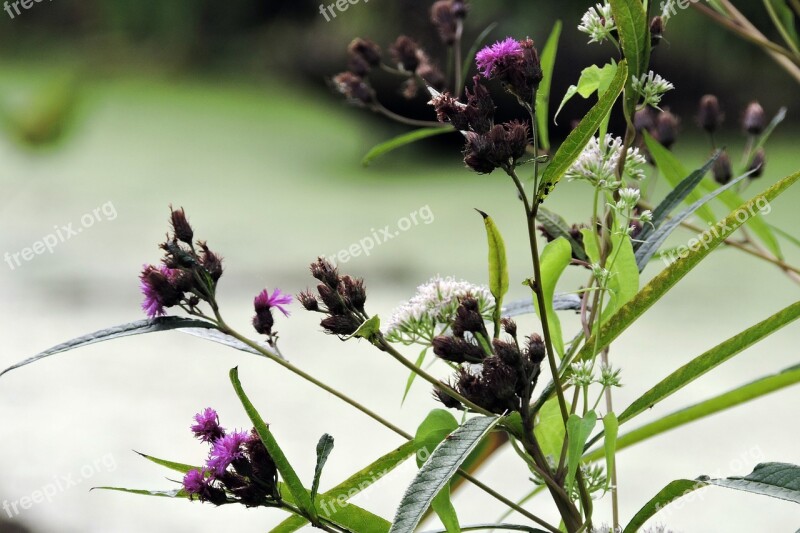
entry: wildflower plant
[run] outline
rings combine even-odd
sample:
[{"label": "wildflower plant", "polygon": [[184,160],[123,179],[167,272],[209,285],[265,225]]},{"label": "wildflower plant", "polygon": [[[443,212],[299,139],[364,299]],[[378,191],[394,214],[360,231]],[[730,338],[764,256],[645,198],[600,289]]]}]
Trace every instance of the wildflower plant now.
[{"label": "wildflower plant", "polygon": [[[324,467],[333,449],[333,437],[324,434],[317,445],[315,476],[305,484],[245,391],[235,368],[230,373],[231,384],[254,428],[249,431],[224,429],[215,410],[207,408],[196,415],[190,431],[209,449],[205,462],[196,466],[144,456],[182,475],[170,491],[119,490],[225,505],[273,508],[293,515],[273,531],[294,531],[306,524],[330,532],[413,532],[431,509],[450,531],[490,529],[579,533],[597,531],[637,531],[666,504],[684,494],[712,484],[799,502],[800,467],[780,462],[762,463],[745,478],[675,480],[643,505],[633,517],[620,515],[617,453],[645,439],[800,381],[797,366],[763,378],[622,434],[630,422],[706,373],[800,317],[800,301],[788,306],[657,380],[646,393],[621,410],[613,393],[626,382],[624,370],[612,362],[621,350],[614,342],[695,267],[719,247],[734,247],[775,266],[792,283],[800,282],[800,270],[784,261],[777,230],[763,221],[765,209],[800,178],[797,172],[744,200],[739,194],[765,173],[765,141],[786,114],[783,110],[768,124],[764,109],[754,101],[746,110],[741,129],[748,140],[739,163],[716,147],[714,135],[725,122],[720,100],[711,94],[702,98],[696,123],[707,133],[712,155],[692,172],[669,150],[677,140],[680,119],[661,103],[673,86],[650,70],[651,56],[663,30],[663,20],[649,18],[641,0],[612,0],[589,9],[578,27],[597,42],[609,41],[614,54],[604,66],[589,65],[562,101],[563,108],[576,93],[594,103],[556,150],[549,142],[549,95],[560,28],[557,24],[540,55],[533,38],[508,36],[480,48],[487,35],[479,36],[474,58],[462,55],[469,6],[464,1],[438,0],[431,7],[431,18],[452,65],[444,69],[409,36],[399,36],[386,55],[374,41],[358,38],[348,46],[348,70],[332,77],[331,87],[353,103],[397,121],[422,128],[375,148],[369,158],[431,135],[451,133],[462,138],[464,166],[508,189],[508,207],[517,210],[526,230],[530,267],[510,272],[503,233],[489,214],[479,211],[488,248],[487,284],[483,285],[438,276],[423,284],[385,323],[368,309],[367,284],[320,258],[310,264],[311,287],[294,297],[303,309],[319,315],[321,330],[348,343],[363,342],[403,366],[410,375],[404,394],[409,394],[414,378],[425,381],[437,406],[424,419],[414,435],[282,357],[277,328],[292,317],[293,298],[279,289],[254,291],[252,329],[255,339],[228,325],[216,295],[224,272],[222,256],[197,239],[183,209],[170,209],[171,230],[161,248],[161,262],[143,267],[140,278],[145,319],[75,339],[13,366],[10,370],[83,345],[153,331],[184,329],[208,340],[260,356],[324,390],[400,437],[398,448],[366,465],[354,465],[355,474],[327,491],[320,491]],[[380,479],[373,472],[389,472],[415,453],[419,470],[390,520],[345,502]],[[467,465],[480,465],[508,442],[532,481],[529,495],[546,494],[527,505],[476,478]],[[483,525],[461,524],[451,496],[461,478],[505,505],[521,524],[486,516]],[[369,80],[377,68],[396,76],[403,95],[430,102],[431,120],[408,119],[384,107]],[[579,182],[573,193],[592,200],[583,220],[571,225],[544,205],[563,179]],[[680,227],[698,235],[680,257],[652,277],[641,276]],[[500,90],[512,95],[517,119],[498,121],[494,96]],[[578,314],[581,327],[567,332],[558,315],[565,311]],[[562,274],[570,267],[586,280],[563,291]],[[620,108],[626,127],[618,135],[609,131],[610,116]],[[612,518],[611,527],[601,524],[596,512],[603,507]],[[424,363],[430,350],[439,364],[430,373]],[[413,345],[423,351],[414,361],[402,351]],[[512,290],[525,292],[522,301],[505,301]],[[669,190],[658,197],[652,192],[657,179]],[[647,353],[638,353],[632,364],[646,364]],[[694,218],[709,223],[710,229],[697,228]],[[712,207],[727,209],[721,220]],[[731,238],[741,228],[744,240]],[[375,395],[392,392],[376,386]]]}]

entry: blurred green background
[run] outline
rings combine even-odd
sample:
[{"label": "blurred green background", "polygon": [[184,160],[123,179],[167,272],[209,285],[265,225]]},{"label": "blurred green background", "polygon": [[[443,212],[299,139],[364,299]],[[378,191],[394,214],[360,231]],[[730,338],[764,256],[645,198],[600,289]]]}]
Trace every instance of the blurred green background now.
[{"label": "blurred green background", "polygon": [[[405,129],[346,105],[328,91],[325,79],[344,69],[346,44],[359,34],[387,46],[399,32],[415,36],[433,53],[438,39],[428,23],[428,2],[361,2],[327,23],[314,2],[54,1],[35,4],[14,20],[0,11],[0,254],[15,252],[108,203],[115,212],[53,250],[15,268],[0,263],[1,367],[85,332],[140,318],[137,273],[143,263],[156,262],[170,203],[185,207],[198,235],[225,256],[227,269],[219,292],[229,321],[247,330],[252,296],[265,286],[297,292],[309,285],[306,265],[319,254],[330,255],[428,205],[436,221],[418,225],[342,268],[367,280],[370,310],[385,317],[431,275],[453,275],[479,283],[485,280],[485,243],[476,206],[492,214],[505,234],[515,278],[527,276],[526,235],[511,185],[499,176],[478,176],[461,168],[459,138],[447,136],[399,151],[363,169],[359,160],[371,145]],[[143,463],[130,449],[191,463],[202,461],[205,452],[186,431],[193,413],[210,404],[219,409],[225,426],[243,427],[247,422],[227,381],[227,369],[239,364],[243,380],[305,480],[310,478],[316,439],[326,430],[338,439],[323,481],[323,490],[400,443],[394,435],[267,362],[174,333],[93,346],[0,379],[0,500],[15,501],[72,472],[82,484],[13,517],[0,512],[0,532],[22,524],[37,532],[264,531],[281,520],[278,514],[86,491],[96,485],[172,488],[162,470]],[[718,93],[728,116],[722,142],[738,155],[745,141],[737,125],[744,104],[758,98],[770,115],[786,104],[790,115],[769,144],[767,174],[746,191],[752,194],[797,169],[798,86],[765,55],[687,9],[673,18],[654,60],[655,69],[678,87],[663,100],[683,121],[676,152],[690,167],[700,166],[710,150],[692,119],[700,95]],[[626,383],[616,399],[623,407],[676,366],[797,299],[798,289],[775,268],[732,250],[718,251],[645,316],[639,329],[623,336],[613,351]],[[796,387],[688,427],[619,456],[623,513],[628,518],[651,495],[676,476],[745,474],[762,459],[800,463],[792,421],[797,415]],[[411,432],[434,405],[425,386],[417,383],[404,407],[399,404],[407,374],[366,346],[342,343],[321,333],[314,319],[295,306],[291,319],[277,319],[284,350],[295,364],[347,390]],[[528,35],[542,43],[556,19],[565,21],[552,95],[557,101],[587,65],[608,60],[612,49],[591,44],[574,28],[589,2],[472,2],[467,41],[496,19],[500,24],[490,38]],[[660,518],[675,531],[790,531],[800,520],[792,504],[710,490],[702,498]],[[798,327],[790,326],[649,412],[649,420],[797,362]],[[514,499],[525,494],[530,482],[507,449],[480,473],[482,478]],[[390,518],[414,469],[407,468],[355,501]],[[576,222],[585,219],[592,199],[583,184],[565,182],[552,196],[550,207]],[[490,521],[502,510],[468,488],[454,499],[464,522]],[[383,101],[391,110],[429,119],[425,98],[406,103],[386,76],[375,80]],[[792,190],[776,202],[768,222],[797,233],[800,190]],[[556,139],[586,107],[576,100],[564,109]],[[757,1],[739,7],[765,30],[769,27]],[[81,468],[111,454],[115,462],[81,477]],[[586,281],[583,271],[569,272],[561,289],[569,290]],[[800,263],[798,248],[783,242],[788,262]],[[552,515],[544,500],[533,500],[531,510]],[[564,315],[565,332],[579,327],[573,316]],[[512,298],[526,297],[525,288],[514,285]],[[606,501],[598,504],[602,518],[609,514]],[[692,235],[676,235],[675,245]]]}]

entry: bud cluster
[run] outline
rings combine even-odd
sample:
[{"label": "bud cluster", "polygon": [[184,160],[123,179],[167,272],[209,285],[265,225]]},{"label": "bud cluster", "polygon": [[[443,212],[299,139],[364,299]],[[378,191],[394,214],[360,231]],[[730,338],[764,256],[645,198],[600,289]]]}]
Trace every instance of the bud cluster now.
[{"label": "bud cluster", "polygon": [[[534,334],[527,338],[522,349],[518,341],[516,324],[510,319],[503,319],[503,328],[511,340],[491,339],[488,333],[476,299],[469,295],[461,299],[451,335],[440,335],[433,340],[434,353],[440,358],[458,365],[457,372],[449,386],[467,399],[492,413],[501,414],[520,410],[529,401],[541,371],[541,364],[545,356],[545,346],[540,336]],[[452,408],[463,409],[462,405],[440,388],[436,388],[433,395],[446,406]]]},{"label": "bud cluster", "polygon": [[222,258],[211,250],[204,241],[193,242],[194,232],[186,217],[184,210],[171,210],[171,219],[172,233],[160,247],[164,252],[161,266],[145,265],[140,275],[141,289],[144,296],[142,308],[150,318],[166,315],[166,309],[177,305],[184,306],[189,310],[194,310],[202,301],[209,302],[213,301],[217,283],[223,273]]},{"label": "bud cluster", "polygon": [[211,503],[217,506],[230,503],[240,503],[247,507],[274,506],[278,505],[281,499],[278,487],[278,472],[274,462],[255,429],[249,432],[241,431],[228,432],[219,425],[219,419],[215,410],[208,408],[195,416],[191,430],[198,439],[210,445],[210,451],[206,463],[202,468],[189,471],[183,478],[183,490],[188,494],[189,498]]},{"label": "bud cluster", "polygon": [[312,276],[320,282],[317,286],[317,295],[308,290],[300,294],[298,298],[305,309],[327,315],[320,324],[326,332],[344,337],[354,334],[368,317],[364,307],[367,297],[366,291],[363,280],[349,276],[341,276],[336,268],[322,257],[310,265]]}]

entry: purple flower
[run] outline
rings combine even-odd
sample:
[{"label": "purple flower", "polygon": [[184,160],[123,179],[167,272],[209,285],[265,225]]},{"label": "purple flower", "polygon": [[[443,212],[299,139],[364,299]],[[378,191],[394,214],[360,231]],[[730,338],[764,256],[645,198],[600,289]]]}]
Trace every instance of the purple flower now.
[{"label": "purple flower", "polygon": [[519,42],[511,36],[506,39],[486,47],[479,51],[476,56],[476,64],[482,75],[487,78],[491,78],[493,70],[499,65],[507,64],[509,59],[516,58],[521,58],[523,55],[523,50]]},{"label": "purple flower", "polygon": [[205,470],[199,470],[195,469],[188,472],[183,479],[183,487],[189,495],[199,495],[204,494],[208,484],[205,473]]},{"label": "purple flower", "polygon": [[141,291],[144,296],[144,300],[142,304],[142,308],[148,316],[152,319],[166,314],[165,307],[170,307],[179,303],[182,297],[182,293],[174,285],[176,279],[180,272],[179,270],[169,268],[165,266],[155,267],[151,265],[145,265],[140,276],[140,285]]},{"label": "purple flower", "polygon": [[217,412],[211,408],[207,408],[194,416],[195,424],[191,426],[191,430],[195,435],[199,439],[203,442],[207,442],[211,443],[224,436],[225,430],[219,424],[219,418]]},{"label": "purple flower", "polygon": [[293,298],[291,295],[284,293],[279,289],[276,288],[270,295],[267,289],[265,289],[254,298],[254,305],[256,312],[265,311],[273,307],[274,307],[281,311],[284,315],[288,317],[290,312],[284,307],[292,302]]},{"label": "purple flower", "polygon": [[241,447],[249,440],[249,433],[244,431],[236,431],[228,434],[216,440],[214,443],[207,462],[207,467],[214,472],[214,475],[219,476],[223,475],[231,463],[236,460],[244,457],[244,453]]}]

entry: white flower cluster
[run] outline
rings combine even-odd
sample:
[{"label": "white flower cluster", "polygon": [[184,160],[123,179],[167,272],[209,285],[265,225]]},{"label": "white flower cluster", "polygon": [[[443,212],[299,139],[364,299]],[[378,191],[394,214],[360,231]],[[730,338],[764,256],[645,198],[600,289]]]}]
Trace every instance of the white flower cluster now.
[{"label": "white flower cluster", "polygon": [[[591,139],[579,157],[566,173],[567,180],[586,180],[596,186],[612,189],[617,188],[620,184],[616,177],[616,173],[623,146],[623,142],[621,138],[607,134],[603,143],[596,137]],[[642,156],[637,148],[632,147],[627,150],[624,178],[635,180],[642,180],[645,176],[643,168],[647,160]]]},{"label": "white flower cluster", "polygon": [[644,100],[644,105],[649,105],[658,108],[662,98],[665,93],[674,89],[674,85],[659,75],[652,71],[648,71],[650,72],[632,80],[632,84],[633,90],[637,92]]},{"label": "white flower cluster", "polygon": [[595,42],[600,43],[610,38],[612,33],[616,28],[610,4],[606,2],[602,4],[598,3],[595,7],[591,7],[583,16],[579,25],[578,30],[589,35],[590,39],[589,43]]},{"label": "white flower cluster", "polygon": [[461,298],[470,295],[478,301],[483,317],[491,321],[494,310],[495,302],[488,288],[463,281],[458,281],[451,277],[444,278],[436,277],[418,287],[416,295],[406,303],[395,310],[387,327],[387,339],[392,342],[431,344],[433,338],[446,330],[452,324]]}]

